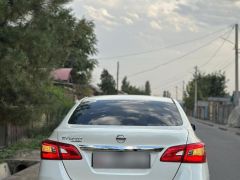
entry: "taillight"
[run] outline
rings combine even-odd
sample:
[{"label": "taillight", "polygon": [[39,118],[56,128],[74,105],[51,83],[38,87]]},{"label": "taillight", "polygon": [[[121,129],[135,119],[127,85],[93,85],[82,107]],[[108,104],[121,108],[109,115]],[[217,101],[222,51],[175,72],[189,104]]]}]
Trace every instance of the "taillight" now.
[{"label": "taillight", "polygon": [[59,142],[50,140],[46,140],[42,142],[41,153],[41,157],[42,159],[55,160],[81,160],[82,158],[81,154],[80,153],[76,147],[72,145]]},{"label": "taillight", "polygon": [[186,146],[184,145],[180,145],[182,146],[177,146],[171,147],[166,150],[162,156],[160,160],[164,162],[180,162],[182,161]]},{"label": "taillight", "polygon": [[186,147],[185,154],[183,160],[184,163],[202,163],[206,162],[206,154],[205,145],[202,143],[198,143],[196,144],[188,144]]},{"label": "taillight", "polygon": [[206,156],[205,145],[202,143],[196,143],[194,144],[190,144],[177,146],[171,147],[166,150],[162,156],[160,160],[164,162],[173,162],[192,163],[202,163],[206,162]]}]

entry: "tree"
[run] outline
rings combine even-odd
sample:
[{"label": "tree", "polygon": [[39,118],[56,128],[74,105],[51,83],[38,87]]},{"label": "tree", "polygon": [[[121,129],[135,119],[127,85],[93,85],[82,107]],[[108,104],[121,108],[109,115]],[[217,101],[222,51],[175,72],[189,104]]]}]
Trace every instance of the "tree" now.
[{"label": "tree", "polygon": [[[228,95],[226,91],[226,78],[225,73],[224,73],[220,71],[218,72],[212,73],[210,74],[198,73],[197,77],[196,77],[198,85],[198,93],[197,91],[198,100],[207,100],[208,97],[224,97]],[[188,109],[193,110],[194,104],[195,83],[195,78],[194,78],[187,84],[186,93],[184,99],[184,101],[185,105]]]},{"label": "tree", "polygon": [[163,92],[163,97],[166,97],[171,98],[171,93],[169,91],[165,90]]},{"label": "tree", "polygon": [[145,94],[147,95],[151,95],[151,91],[150,82],[148,81],[146,81],[145,86]]},{"label": "tree", "polygon": [[70,1],[66,0],[53,1],[45,0],[25,0],[17,1],[9,0],[7,1],[0,1],[0,75],[0,121],[25,121],[29,119],[39,111],[45,112],[50,99],[49,97],[52,92],[48,90],[53,85],[49,76],[50,72],[53,68],[64,67],[70,59],[74,59],[75,64],[72,66],[77,72],[81,71],[80,81],[89,82],[91,72],[97,62],[88,57],[96,53],[95,45],[96,39],[94,32],[94,26],[92,22],[84,19],[78,20],[73,16],[71,10],[65,8],[65,4]]},{"label": "tree", "polygon": [[128,82],[127,77],[124,77],[123,81],[122,79],[122,84],[121,89],[122,91],[128,94],[139,95],[145,95],[146,93],[144,89],[141,89],[135,86],[131,85],[129,81]]},{"label": "tree", "polygon": [[105,68],[102,72],[100,79],[101,79],[101,83],[98,85],[102,91],[104,95],[105,94],[108,95],[112,95],[117,93],[116,87],[116,83],[112,75],[110,74],[109,73]]},{"label": "tree", "polygon": [[127,80],[127,77],[125,76],[122,81],[121,91],[122,89],[122,91],[127,93],[129,89],[130,84]]},{"label": "tree", "polygon": [[94,45],[95,45],[97,41],[94,32],[94,23],[85,19],[83,19],[76,23],[76,24],[73,28],[73,39],[74,39],[70,45],[73,50],[69,52],[69,56],[67,58],[64,66],[68,68],[73,68],[72,72],[72,76],[74,83],[83,84],[88,84],[90,79],[91,79],[91,73],[97,63],[98,62],[94,59],[89,59],[89,55],[94,55],[97,51]]}]

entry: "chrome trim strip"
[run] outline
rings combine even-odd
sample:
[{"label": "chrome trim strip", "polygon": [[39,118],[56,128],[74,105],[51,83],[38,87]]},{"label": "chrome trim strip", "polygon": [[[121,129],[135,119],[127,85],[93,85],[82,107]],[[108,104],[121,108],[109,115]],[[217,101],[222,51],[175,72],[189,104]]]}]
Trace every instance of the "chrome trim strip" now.
[{"label": "chrome trim strip", "polygon": [[161,152],[164,148],[161,146],[119,146],[103,145],[79,145],[79,146],[81,150],[90,151],[108,151],[125,152],[133,152],[137,151],[152,152]]}]

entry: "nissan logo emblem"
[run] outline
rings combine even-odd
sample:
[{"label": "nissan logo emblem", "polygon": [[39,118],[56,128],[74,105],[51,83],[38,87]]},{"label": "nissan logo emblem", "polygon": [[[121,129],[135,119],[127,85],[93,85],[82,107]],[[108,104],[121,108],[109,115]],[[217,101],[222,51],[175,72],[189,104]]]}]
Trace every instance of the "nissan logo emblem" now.
[{"label": "nissan logo emblem", "polygon": [[123,135],[117,135],[116,140],[118,143],[125,143],[126,139]]}]

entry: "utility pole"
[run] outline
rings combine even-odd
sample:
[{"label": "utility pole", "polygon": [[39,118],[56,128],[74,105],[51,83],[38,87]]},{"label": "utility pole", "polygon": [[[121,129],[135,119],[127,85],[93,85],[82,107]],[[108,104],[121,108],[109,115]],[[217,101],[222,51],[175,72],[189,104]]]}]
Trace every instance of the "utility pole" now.
[{"label": "utility pole", "polygon": [[178,100],[178,86],[174,87],[176,88],[176,100]]},{"label": "utility pole", "polygon": [[197,109],[198,103],[197,102],[198,100],[197,95],[198,89],[197,78],[198,72],[198,68],[196,65],[195,70],[195,79],[194,77],[195,81],[195,89],[194,104],[194,116],[196,119],[197,115]]},{"label": "utility pole", "polygon": [[117,93],[119,92],[119,60],[117,63],[117,81],[116,85]]},{"label": "utility pole", "polygon": [[184,100],[185,90],[185,81],[183,81],[182,94],[182,100]]},{"label": "utility pole", "polygon": [[235,105],[238,106],[239,104],[239,77],[238,62],[238,24],[235,24]]}]

